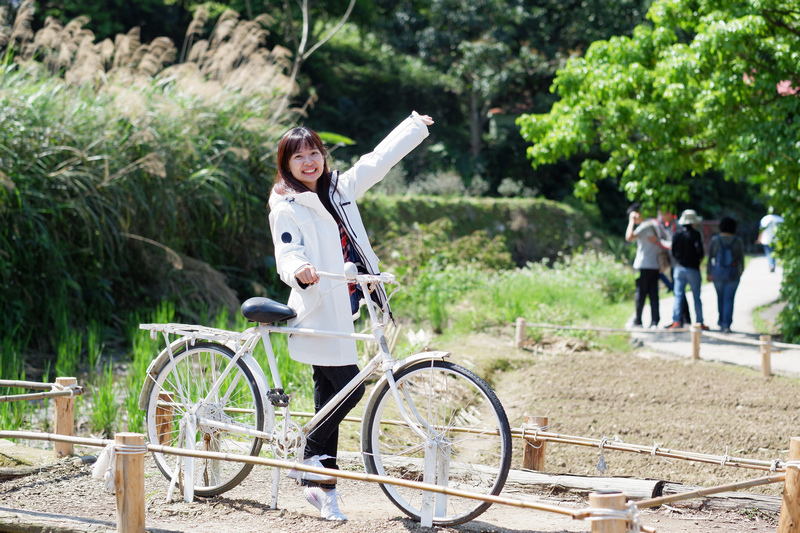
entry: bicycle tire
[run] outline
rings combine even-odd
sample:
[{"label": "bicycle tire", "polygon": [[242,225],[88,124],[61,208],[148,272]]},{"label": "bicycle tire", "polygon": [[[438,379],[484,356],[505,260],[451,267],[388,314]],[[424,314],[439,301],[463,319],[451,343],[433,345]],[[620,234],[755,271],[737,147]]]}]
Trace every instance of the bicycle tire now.
[{"label": "bicycle tire", "polygon": [[[181,448],[257,456],[261,450],[262,439],[202,424],[197,425],[192,447],[185,435],[190,408],[195,408],[200,399],[206,397],[210,386],[235,357],[233,351],[223,345],[209,342],[199,342],[191,346],[181,348],[159,369],[145,379],[155,379],[146,404],[147,437],[151,443]],[[226,379],[225,385],[199,413],[200,418],[244,427],[253,430],[262,430],[264,425],[263,405],[257,384],[249,368],[239,359],[236,367]],[[155,452],[153,457],[160,471],[171,480],[176,469],[192,468],[194,494],[205,497],[215,496],[230,490],[241,482],[253,468],[252,464],[212,459],[191,459]]]},{"label": "bicycle tire", "polygon": [[[487,495],[498,495],[504,486],[511,463],[512,447],[510,427],[504,410],[498,398],[486,382],[472,372],[449,361],[432,360],[415,363],[394,374],[398,389],[405,398],[404,405],[407,409],[409,398],[428,426],[427,437],[423,439],[403,422],[389,384],[383,380],[365,408],[365,422],[362,426],[362,447],[367,473],[423,481],[425,441],[441,443],[436,448],[436,483],[447,487]],[[433,524],[441,526],[457,525],[475,519],[492,504],[480,500],[435,494]],[[388,484],[381,484],[382,490],[395,505],[412,519],[420,520],[424,491]]]}]

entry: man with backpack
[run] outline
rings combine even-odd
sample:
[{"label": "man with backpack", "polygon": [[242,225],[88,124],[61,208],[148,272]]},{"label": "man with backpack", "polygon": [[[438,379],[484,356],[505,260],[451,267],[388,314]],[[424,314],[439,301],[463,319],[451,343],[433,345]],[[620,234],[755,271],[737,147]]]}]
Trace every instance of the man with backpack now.
[{"label": "man with backpack", "polygon": [[720,233],[711,239],[709,246],[709,260],[707,264],[707,278],[709,282],[713,282],[717,293],[719,316],[718,324],[722,333],[729,333],[732,321],[734,299],[744,267],[744,245],[742,239],[735,235],[737,227],[735,220],[729,217],[723,217],[719,224]]},{"label": "man with backpack", "polygon": [[703,324],[702,302],[700,297],[702,278],[699,268],[704,256],[704,249],[701,235],[693,226],[702,220],[694,210],[688,209],[683,211],[678,222],[684,229],[674,235],[672,243],[672,254],[676,261],[674,285],[674,294],[673,321],[669,329],[678,329],[684,327],[681,318],[681,299],[685,297],[686,284],[690,285],[693,295],[696,320],[704,330],[710,329]]}]

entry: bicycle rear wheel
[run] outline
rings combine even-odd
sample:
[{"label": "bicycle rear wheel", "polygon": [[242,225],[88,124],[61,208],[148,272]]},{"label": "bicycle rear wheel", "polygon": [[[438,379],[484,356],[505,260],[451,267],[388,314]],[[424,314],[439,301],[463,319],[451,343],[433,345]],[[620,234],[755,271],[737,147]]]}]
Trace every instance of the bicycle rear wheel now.
[{"label": "bicycle rear wheel", "polygon": [[[365,452],[365,466],[368,473],[422,481],[427,462],[429,474],[428,481],[450,488],[486,495],[496,495],[501,492],[509,471],[512,451],[510,429],[504,409],[488,384],[469,370],[447,361],[431,360],[413,364],[394,375],[406,412],[420,424],[424,437],[412,430],[404,421],[388,383],[384,381],[374,393],[365,409],[365,420],[362,427],[362,448]],[[381,484],[382,489],[392,502],[410,517],[419,520],[425,495],[433,498],[433,523],[437,525],[456,525],[472,520],[486,510],[491,504],[480,500],[430,493],[397,485]]]},{"label": "bicycle rear wheel", "polygon": [[[154,375],[146,377],[155,381],[147,401],[146,412],[147,435],[150,443],[192,450],[219,452],[231,454],[258,456],[263,440],[252,436],[252,431],[262,430],[264,425],[263,407],[258,387],[249,368],[239,359],[216,393],[209,396],[211,387],[226,368],[232,364],[235,355],[228,347],[216,343],[200,342],[175,352]],[[190,458],[154,452],[153,457],[160,471],[170,480],[177,474],[184,484],[191,484],[194,494],[205,497],[218,495],[236,486],[249,474],[253,464],[202,458]]]}]

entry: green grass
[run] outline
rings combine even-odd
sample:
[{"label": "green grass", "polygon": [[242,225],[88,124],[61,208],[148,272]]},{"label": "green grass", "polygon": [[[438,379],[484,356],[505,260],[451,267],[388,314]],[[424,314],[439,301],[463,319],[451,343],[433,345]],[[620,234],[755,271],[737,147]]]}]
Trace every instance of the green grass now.
[{"label": "green grass", "polygon": [[[415,328],[422,325],[435,331],[441,327],[443,340],[477,331],[490,331],[505,327],[509,332],[517,318],[523,318],[528,322],[561,325],[586,325],[612,327],[622,327],[631,312],[635,273],[609,255],[590,252],[563,258],[551,266],[530,264],[524,268],[497,272],[457,266],[427,274],[421,286],[415,286],[412,279],[405,295],[396,301],[397,316],[402,319],[410,315]],[[581,338],[609,349],[626,349],[627,335],[602,335],[589,331],[571,331],[569,335]],[[450,298],[426,309],[418,303],[425,300],[418,292],[425,294],[446,294]],[[541,335],[539,331],[531,330],[529,335]],[[443,328],[443,315],[447,323]]]},{"label": "green grass", "polygon": [[108,363],[97,381],[92,394],[90,420],[93,431],[107,437],[112,436],[116,427],[118,427],[118,423],[117,419],[119,410],[119,402],[115,393],[116,389],[113,371],[111,363]]}]

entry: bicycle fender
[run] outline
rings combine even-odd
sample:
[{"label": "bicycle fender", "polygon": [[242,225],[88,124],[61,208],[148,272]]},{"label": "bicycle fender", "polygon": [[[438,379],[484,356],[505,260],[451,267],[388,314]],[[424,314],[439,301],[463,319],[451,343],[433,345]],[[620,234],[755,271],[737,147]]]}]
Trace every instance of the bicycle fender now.
[{"label": "bicycle fender", "polygon": [[[452,352],[444,351],[428,351],[415,354],[396,362],[392,369],[392,373],[395,374],[410,366],[423,361],[436,360],[444,360],[450,356]],[[381,385],[386,381],[386,377],[384,373],[379,379],[374,386],[366,404],[364,405],[371,405],[373,397],[377,391],[381,389]]]}]

